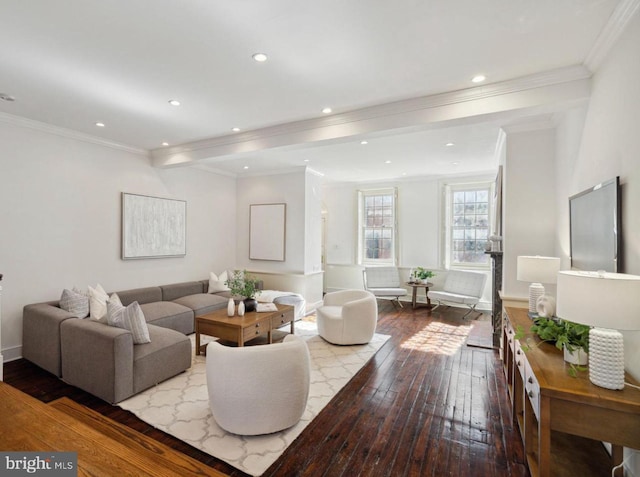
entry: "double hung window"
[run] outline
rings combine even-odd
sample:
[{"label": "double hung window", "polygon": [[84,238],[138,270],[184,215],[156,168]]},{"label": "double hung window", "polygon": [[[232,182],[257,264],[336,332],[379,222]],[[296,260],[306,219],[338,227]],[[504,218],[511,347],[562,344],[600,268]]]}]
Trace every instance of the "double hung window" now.
[{"label": "double hung window", "polygon": [[358,230],[359,254],[359,263],[364,264],[387,264],[396,265],[396,202],[397,194],[395,189],[382,189],[378,190],[359,191],[359,226]]},{"label": "double hung window", "polygon": [[488,239],[491,221],[490,213],[491,207],[492,188],[491,183],[478,183],[474,184],[445,185],[446,196],[445,259],[447,268],[487,268],[489,264],[489,258],[485,251],[485,246]]}]

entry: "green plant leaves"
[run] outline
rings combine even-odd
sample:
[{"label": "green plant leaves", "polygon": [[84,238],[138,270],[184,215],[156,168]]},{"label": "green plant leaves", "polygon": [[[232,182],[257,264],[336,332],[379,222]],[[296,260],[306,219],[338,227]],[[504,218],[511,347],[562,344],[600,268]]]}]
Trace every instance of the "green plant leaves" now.
[{"label": "green plant leaves", "polygon": [[531,331],[536,333],[542,341],[555,342],[556,347],[561,350],[565,347],[571,352],[578,348],[582,348],[588,353],[589,339],[589,332],[590,328],[587,326],[560,319],[545,318],[539,317],[534,320],[534,324],[531,328]]},{"label": "green plant leaves", "polygon": [[246,270],[235,270],[225,283],[230,289],[233,296],[242,296],[248,298],[254,298],[259,291],[257,288],[258,280],[248,275]]},{"label": "green plant leaves", "polygon": [[414,272],[416,277],[420,279],[426,279],[430,278],[435,277],[435,273],[422,267],[417,267]]}]

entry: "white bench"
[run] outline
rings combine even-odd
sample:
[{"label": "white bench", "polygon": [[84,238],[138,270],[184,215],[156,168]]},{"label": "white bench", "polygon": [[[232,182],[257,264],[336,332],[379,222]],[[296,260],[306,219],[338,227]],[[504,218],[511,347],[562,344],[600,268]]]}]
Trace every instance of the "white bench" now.
[{"label": "white bench", "polygon": [[438,302],[432,310],[434,310],[444,302],[467,305],[470,309],[463,317],[464,318],[474,311],[483,293],[487,278],[486,273],[473,272],[456,270],[452,270],[447,273],[444,286],[442,290],[432,290],[427,293],[429,298]]},{"label": "white bench", "polygon": [[402,307],[399,297],[407,295],[407,290],[401,286],[397,267],[365,267],[363,273],[364,289],[372,293],[377,297],[386,298],[390,298],[397,302],[400,307]]}]

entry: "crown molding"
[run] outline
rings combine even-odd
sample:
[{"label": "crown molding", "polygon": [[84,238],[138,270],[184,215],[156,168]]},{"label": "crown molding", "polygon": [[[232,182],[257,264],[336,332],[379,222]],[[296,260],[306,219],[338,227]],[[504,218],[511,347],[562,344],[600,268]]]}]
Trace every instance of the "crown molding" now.
[{"label": "crown molding", "polygon": [[55,126],[42,122],[5,113],[0,112],[0,122],[8,123],[15,126],[27,128],[39,131],[45,133],[93,144],[143,156],[150,157],[150,154],[148,150],[126,145],[66,128]]},{"label": "crown molding", "polygon": [[593,46],[584,60],[584,64],[591,72],[595,72],[599,68],[611,49],[623,32],[631,19],[640,7],[640,0],[621,0],[614,10],[607,23],[600,33]]},{"label": "crown molding", "polygon": [[557,125],[555,115],[551,114],[547,114],[541,116],[533,117],[526,120],[502,126],[501,130],[508,135],[510,134],[535,131],[549,129],[554,129]]},{"label": "crown molding", "polygon": [[568,67],[542,72],[506,81],[454,91],[393,102],[312,119],[288,123],[227,135],[196,141],[175,146],[155,149],[151,151],[151,156],[158,165],[174,165],[192,161],[191,154],[200,151],[206,154],[206,150],[220,148],[236,148],[234,153],[251,152],[255,149],[247,143],[256,141],[330,127],[341,126],[364,121],[390,117],[425,110],[488,99],[578,80],[590,79],[592,73],[583,65],[574,65]]}]

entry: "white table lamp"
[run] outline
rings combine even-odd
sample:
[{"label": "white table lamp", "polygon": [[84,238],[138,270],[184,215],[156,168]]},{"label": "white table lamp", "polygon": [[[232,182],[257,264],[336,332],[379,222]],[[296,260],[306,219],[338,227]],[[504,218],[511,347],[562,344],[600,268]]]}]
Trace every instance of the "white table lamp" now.
[{"label": "white table lamp", "polygon": [[623,336],[618,330],[640,330],[640,276],[600,271],[595,272],[563,271],[558,273],[557,288],[557,314],[561,319],[594,327],[589,332],[589,377],[593,384],[610,389],[624,389],[624,359]]},{"label": "white table lamp", "polygon": [[539,297],[544,295],[545,291],[544,287],[541,283],[555,284],[557,280],[557,274],[560,269],[560,258],[556,257],[532,256],[517,256],[517,280],[531,283],[529,287],[529,313],[536,313],[536,304]]}]

